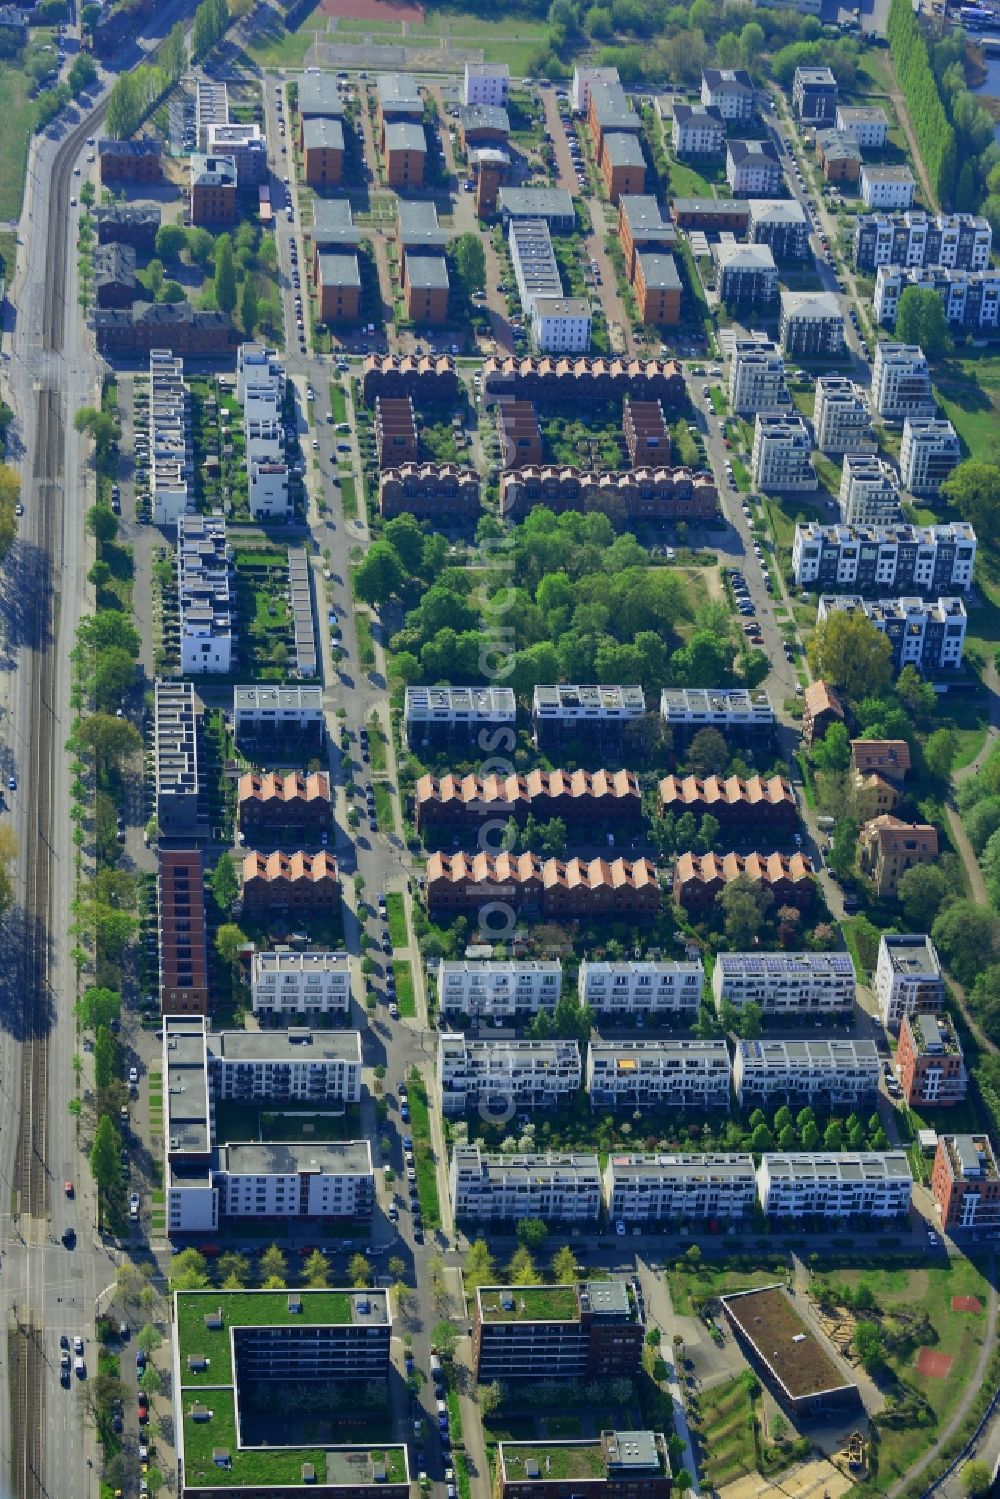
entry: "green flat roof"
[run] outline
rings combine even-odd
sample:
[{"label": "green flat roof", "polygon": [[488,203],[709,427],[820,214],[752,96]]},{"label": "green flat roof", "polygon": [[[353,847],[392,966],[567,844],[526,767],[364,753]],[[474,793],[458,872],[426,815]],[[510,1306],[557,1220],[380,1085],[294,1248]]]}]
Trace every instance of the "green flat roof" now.
[{"label": "green flat roof", "polygon": [[[579,1319],[578,1299],[575,1287],[568,1285],[537,1286],[480,1287],[479,1298],[482,1320],[486,1322],[527,1321],[575,1321]],[[512,1305],[504,1306],[504,1301],[508,1299]]]},{"label": "green flat roof", "polygon": [[[520,1482],[533,1477],[539,1481],[563,1479],[604,1479],[607,1475],[605,1454],[600,1439],[589,1441],[518,1443],[501,1443],[505,1475],[509,1480]],[[537,1464],[537,1474],[528,1475],[527,1466],[532,1462]]]},{"label": "green flat roof", "polygon": [[[176,1322],[181,1379],[184,1386],[223,1385],[233,1383],[229,1330],[236,1326],[317,1325],[348,1324],[353,1320],[351,1292],[338,1290],[296,1291],[302,1305],[301,1313],[290,1314],[288,1308],[289,1291],[210,1291],[178,1292],[176,1296]],[[186,1368],[189,1356],[210,1358],[210,1371],[199,1373]],[[220,1332],[205,1326],[205,1316],[222,1308],[223,1327]],[[377,1296],[385,1293],[368,1293]]]}]

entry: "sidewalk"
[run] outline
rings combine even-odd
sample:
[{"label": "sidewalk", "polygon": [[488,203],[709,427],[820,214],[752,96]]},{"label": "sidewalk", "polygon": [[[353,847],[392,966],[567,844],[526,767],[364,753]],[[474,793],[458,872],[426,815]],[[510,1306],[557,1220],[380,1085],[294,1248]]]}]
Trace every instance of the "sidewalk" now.
[{"label": "sidewalk", "polygon": [[673,1307],[665,1277],[637,1255],[637,1269],[645,1298],[648,1324],[660,1329],[660,1354],[667,1369],[666,1384],[672,1401],[675,1430],[685,1447],[683,1464],[692,1480],[689,1492],[695,1499],[700,1499],[699,1473],[673,1354],[673,1339],[676,1329]]}]

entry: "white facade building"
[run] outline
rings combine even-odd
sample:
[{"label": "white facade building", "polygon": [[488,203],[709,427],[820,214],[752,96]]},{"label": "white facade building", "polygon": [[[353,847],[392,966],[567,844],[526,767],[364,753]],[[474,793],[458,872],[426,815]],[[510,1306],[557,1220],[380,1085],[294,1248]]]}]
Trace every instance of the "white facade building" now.
[{"label": "white facade building", "polygon": [[175,528],[180,517],[194,512],[193,462],[190,438],[190,395],[183,376],[183,360],[164,350],[151,350],[149,358],[149,404],[150,490],[154,525],[167,529]]},{"label": "white facade building", "polygon": [[888,121],[885,111],[879,107],[860,107],[838,104],[835,119],[837,129],[852,135],[861,148],[882,149],[888,142]]},{"label": "white facade building", "polygon": [[478,63],[465,62],[462,102],[466,105],[482,105],[506,107],[509,101],[510,79],[508,64]]},{"label": "white facade building", "polygon": [[449,1180],[455,1219],[488,1222],[514,1222],[527,1217],[537,1217],[547,1222],[592,1223],[599,1218],[602,1200],[601,1177],[597,1153],[563,1154],[554,1152],[519,1155],[483,1155],[476,1144],[453,1149]]},{"label": "white facade building", "polygon": [[791,413],[792,401],[787,385],[784,360],[776,345],[769,340],[750,339],[734,339],[729,376],[729,395],[733,412],[751,417],[759,413],[776,414]]},{"label": "white facade building", "polygon": [[911,207],[915,193],[915,181],[907,166],[875,166],[863,163],[860,174],[860,190],[863,203],[870,209],[907,209]]},{"label": "white facade building", "polygon": [[531,326],[534,345],[539,353],[587,353],[591,347],[592,317],[590,304],[586,298],[536,296],[531,303]]},{"label": "white facade building", "polygon": [[667,1015],[696,1014],[700,1004],[704,980],[704,970],[701,961],[651,961],[633,960],[594,962],[585,959],[580,966],[578,980],[580,1003],[589,1007],[597,1014],[615,1020],[629,1018],[655,1019]]},{"label": "white facade building", "polygon": [[356,1031],[324,1031],[315,1033],[302,1028],[285,1031],[229,1031],[208,1035],[209,1071],[217,1098],[247,1101],[282,1099],[346,1106],[362,1102],[362,1066],[360,1033]]},{"label": "white facade building", "polygon": [[709,1040],[687,1039],[605,1041],[591,1040],[588,1051],[586,1081],[592,1109],[613,1108],[729,1109],[732,1069],[727,1044],[722,1038]]},{"label": "white facade building", "polygon": [[230,549],[227,543],[225,519],[220,515],[183,515],[178,518],[177,562],[180,661],[182,674],[230,673],[233,665],[234,611],[230,588]]},{"label": "white facade building", "polygon": [[249,508],[254,519],[287,519],[290,509],[289,468],[284,461],[263,460],[253,457],[248,462],[249,496]]},{"label": "white facade building", "polygon": [[895,471],[886,460],[874,456],[849,454],[844,457],[839,495],[840,515],[844,525],[891,525],[903,520]]},{"label": "white facade building", "polygon": [[582,1074],[580,1048],[576,1040],[473,1040],[460,1033],[441,1033],[438,1048],[438,1080],[444,1114],[459,1114],[478,1108],[506,1119],[506,1110],[551,1109],[570,1102],[580,1089]]},{"label": "white facade building", "polygon": [[233,723],[237,742],[244,738],[257,738],[265,734],[283,737],[294,733],[303,740],[313,742],[322,735],[324,725],[323,690],[320,686],[259,684],[235,687],[233,698]]},{"label": "white facade building", "polygon": [[872,402],[875,412],[885,419],[902,421],[906,416],[933,417],[937,412],[931,389],[930,373],[926,358],[919,346],[879,341],[876,346],[872,374]]},{"label": "white facade building", "polygon": [[936,601],[907,596],[869,601],[857,595],[823,595],[819,598],[817,619],[820,623],[836,611],[863,612],[877,629],[888,637],[893,649],[892,665],[895,672],[912,663],[923,675],[956,670],[961,666],[968,620],[965,604],[959,597],[939,597]]},{"label": "white facade building", "polygon": [[629,1224],[660,1223],[673,1220],[685,1223],[698,1223],[713,1220],[731,1222],[751,1217],[757,1200],[757,1185],[752,1156],[745,1154],[633,1154],[611,1154],[604,1172],[604,1189],[609,1218]]},{"label": "white facade building", "polygon": [[770,141],[758,140],[736,140],[730,139],[727,144],[727,180],[735,197],[751,196],[776,197],[781,190],[783,174],[781,164],[775,147]]},{"label": "white facade building", "polygon": [[841,952],[819,953],[795,952],[722,952],[717,955],[712,980],[712,991],[717,1006],[727,1001],[738,1009],[748,1002],[756,1003],[765,1015],[792,1016],[850,1014],[854,1003],[856,985],[853,965],[849,954]]},{"label": "white facade building", "polygon": [[769,737],[775,726],[775,712],[765,689],[724,688],[707,688],[665,688],[661,690],[660,713],[667,726],[685,738],[704,727],[715,727],[724,735],[736,735]]},{"label": "white facade building", "polygon": [[861,387],[846,377],[837,375],[821,375],[817,377],[813,420],[815,439],[818,450],[827,455],[856,454],[873,454],[877,451],[871,414],[865,394]]},{"label": "white facade building", "polygon": [[875,977],[874,988],[883,1025],[888,1029],[898,1030],[904,1015],[940,1011],[944,1005],[944,982],[936,949],[928,936],[923,934],[884,934],[880,941]]},{"label": "white facade building", "polygon": [[947,525],[919,527],[909,525],[856,527],[840,525],[825,526],[817,522],[796,525],[792,553],[793,574],[797,583],[803,586],[817,585],[832,592],[839,587],[888,594],[904,589],[926,594],[958,588],[967,593],[971,586],[976,549],[976,535],[966,521]]},{"label": "white facade building", "polygon": [[880,1057],[874,1040],[835,1039],[737,1040],[733,1065],[734,1090],[741,1105],[749,1108],[776,1103],[797,1103],[826,1108],[856,1108],[874,1102],[877,1097],[881,1073]]},{"label": "white facade building", "polygon": [[716,109],[724,121],[752,123],[755,113],[755,90],[752,78],[746,70],[707,68],[702,73],[700,98],[702,104]]},{"label": "white facade building", "polygon": [[755,487],[769,492],[817,490],[819,482],[812,461],[812,440],[806,421],[799,415],[773,416],[757,412],[755,423],[752,456],[752,474]]},{"label": "white facade building", "polygon": [[251,967],[252,1006],[254,1013],[267,1016],[304,1015],[309,1018],[320,1015],[350,1013],[351,987],[349,957],[345,951],[299,951],[288,947],[254,952]]},{"label": "white facade building", "polygon": [[671,140],[674,151],[679,156],[713,156],[722,153],[726,137],[725,125],[721,115],[711,106],[675,103],[671,131]]},{"label": "white facade building", "polygon": [[286,382],[284,370],[274,351],[255,343],[245,343],[239,347],[237,358],[237,395],[243,407],[246,442],[249,508],[254,519],[286,519],[291,512],[289,471],[284,459],[281,431]]},{"label": "white facade building", "polygon": [[894,266],[879,266],[877,273],[873,308],[877,322],[887,327],[895,326],[901,296],[910,287],[934,291],[941,299],[948,325],[974,334],[1000,326],[1000,272],[989,268],[974,271],[941,267],[905,268]]},{"label": "white facade building", "polygon": [[514,960],[441,961],[437,971],[438,1002],[442,1016],[463,1015],[497,1021],[512,1021],[530,1019],[540,1011],[552,1012],[562,994],[562,966],[559,960],[518,961]]},{"label": "white facade building", "polygon": [[900,469],[903,486],[916,496],[933,496],[939,493],[941,484],[961,461],[961,449],[958,436],[951,422],[944,418],[910,418],[905,419],[900,456]]},{"label": "white facade building", "polygon": [[759,1199],[764,1214],[778,1218],[891,1219],[908,1214],[912,1192],[912,1178],[905,1151],[890,1152],[765,1154],[757,1171]]},{"label": "white facade building", "polygon": [[883,265],[911,268],[941,267],[982,271],[989,267],[992,242],[992,228],[985,218],[967,213],[930,215],[921,210],[908,210],[900,213],[863,215],[856,218],[854,234],[854,252],[857,269],[870,272]]},{"label": "white facade building", "polygon": [[292,1144],[268,1142],[221,1145],[217,1170],[212,1174],[219,1199],[219,1218],[293,1218],[358,1219],[370,1216],[374,1198],[374,1178],[369,1141]]}]

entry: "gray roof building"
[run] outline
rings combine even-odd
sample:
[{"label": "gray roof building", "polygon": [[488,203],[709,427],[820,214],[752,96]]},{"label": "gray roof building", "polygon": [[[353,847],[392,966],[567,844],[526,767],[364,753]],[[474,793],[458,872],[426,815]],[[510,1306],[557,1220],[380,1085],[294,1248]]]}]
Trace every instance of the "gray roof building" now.
[{"label": "gray roof building", "polygon": [[402,73],[382,73],[377,76],[376,83],[380,107],[383,118],[387,119],[393,116],[404,117],[412,116],[421,117],[423,113],[423,101],[416,81],[411,75]]},{"label": "gray roof building", "polygon": [[459,123],[465,132],[477,130],[493,130],[509,136],[511,127],[508,112],[503,106],[486,104],[470,104],[459,106]]},{"label": "gray roof building", "polygon": [[514,219],[544,219],[551,231],[571,232],[575,227],[575,211],[572,197],[567,190],[556,188],[523,188],[504,186],[499,189],[498,204],[504,223]]},{"label": "gray roof building", "polygon": [[312,117],[337,118],[344,114],[344,106],[337,79],[332,73],[305,74],[298,79],[298,108],[300,116],[304,121]]},{"label": "gray roof building", "polygon": [[606,158],[611,167],[645,167],[645,161],[641,146],[636,135],[615,130],[604,137],[604,150]]},{"label": "gray roof building", "polygon": [[450,284],[444,255],[439,252],[426,253],[408,250],[406,254],[406,279],[411,286],[424,290],[448,289]]},{"label": "gray roof building", "polygon": [[317,117],[304,119],[302,130],[303,149],[307,150],[320,149],[331,149],[343,152],[345,145],[344,132],[341,120],[335,118]]},{"label": "gray roof building", "polygon": [[643,281],[648,290],[681,290],[681,284],[675,261],[672,255],[665,253],[640,251],[637,256],[637,262],[641,268]]},{"label": "gray roof building", "polygon": [[447,233],[440,228],[436,206],[429,200],[401,200],[397,203],[398,217],[397,240],[403,248],[409,251],[445,247],[448,238]]},{"label": "gray roof building", "polygon": [[422,124],[404,120],[395,120],[387,122],[385,129],[385,152],[402,151],[417,152],[426,154],[427,148],[426,135]]},{"label": "gray roof building", "polygon": [[362,231],[354,227],[350,201],[346,198],[324,198],[317,195],[313,200],[314,223],[312,233],[313,240],[318,249],[335,245],[357,247],[363,237]]},{"label": "gray roof building", "polygon": [[638,133],[641,123],[621,85],[613,83],[593,83],[590,93],[591,107],[601,132],[624,131]]},{"label": "gray roof building", "polygon": [[320,284],[324,287],[351,287],[360,288],[360,270],[356,252],[351,249],[340,251],[321,251],[318,255]]}]

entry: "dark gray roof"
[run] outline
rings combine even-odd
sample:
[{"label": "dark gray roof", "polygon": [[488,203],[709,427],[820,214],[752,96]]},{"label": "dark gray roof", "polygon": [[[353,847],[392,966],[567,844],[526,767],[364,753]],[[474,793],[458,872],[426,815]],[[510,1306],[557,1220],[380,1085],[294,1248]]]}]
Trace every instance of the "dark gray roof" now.
[{"label": "dark gray roof", "polygon": [[116,243],[96,247],[93,256],[93,265],[95,285],[123,285],[131,287],[136,286],[136,255],[133,247]]},{"label": "dark gray roof", "polygon": [[423,103],[416,80],[410,75],[401,73],[380,73],[376,81],[380,106],[384,118],[393,114],[422,113]]},{"label": "dark gray roof", "polygon": [[98,155],[103,156],[132,157],[140,158],[152,155],[159,157],[162,152],[162,144],[148,136],[133,140],[121,140],[101,138],[98,143]]},{"label": "dark gray roof", "polygon": [[438,251],[430,253],[407,251],[405,267],[407,282],[416,288],[425,290],[440,289],[448,289],[450,284],[444,255]]},{"label": "dark gray roof", "polygon": [[445,231],[440,228],[435,204],[428,200],[399,200],[397,239],[405,248],[412,249],[444,248],[448,237]]},{"label": "dark gray roof", "polygon": [[329,199],[316,196],[313,201],[314,225],[312,235],[315,244],[320,247],[328,245],[358,245],[363,237],[362,232],[354,227],[350,203],[346,198]]},{"label": "dark gray roof", "polygon": [[503,106],[482,104],[472,104],[459,106],[459,121],[465,131],[477,129],[489,129],[502,132],[506,135],[510,133],[510,123],[507,110]]},{"label": "dark gray roof", "polygon": [[387,151],[409,151],[426,153],[427,143],[423,125],[412,121],[389,121],[385,128],[385,142]]},{"label": "dark gray roof", "polygon": [[331,73],[323,74],[303,74],[298,81],[298,110],[303,120],[316,116],[331,118],[343,116],[344,106],[336,77]]},{"label": "dark gray roof", "polygon": [[527,187],[522,188],[505,186],[500,188],[498,200],[501,211],[513,217],[548,218],[574,218],[573,199],[567,190],[559,188]]},{"label": "dark gray roof", "polygon": [[643,278],[647,288],[661,290],[680,290],[681,284],[674,259],[672,255],[659,252],[639,252],[637,258],[642,270]]},{"label": "dark gray roof", "polygon": [[322,286],[331,286],[360,287],[360,274],[357,253],[351,249],[342,251],[321,251],[318,256],[319,270],[319,281]]},{"label": "dark gray roof", "polygon": [[612,167],[645,167],[645,160],[640,143],[635,135],[615,131],[604,135],[604,151]]},{"label": "dark gray roof", "polygon": [[235,186],[237,181],[237,170],[234,158],[226,156],[208,156],[194,153],[191,158],[191,180],[193,186]]},{"label": "dark gray roof", "polygon": [[764,140],[731,139],[728,143],[728,151],[734,163],[740,164],[748,160],[779,166],[779,158],[775,147],[772,142]]},{"label": "dark gray roof", "polygon": [[591,104],[598,124],[602,130],[621,130],[638,132],[641,123],[621,85],[612,83],[594,83],[591,87]]},{"label": "dark gray roof", "polygon": [[825,159],[850,159],[862,162],[862,152],[854,135],[847,131],[833,128],[817,132],[816,141]]}]

